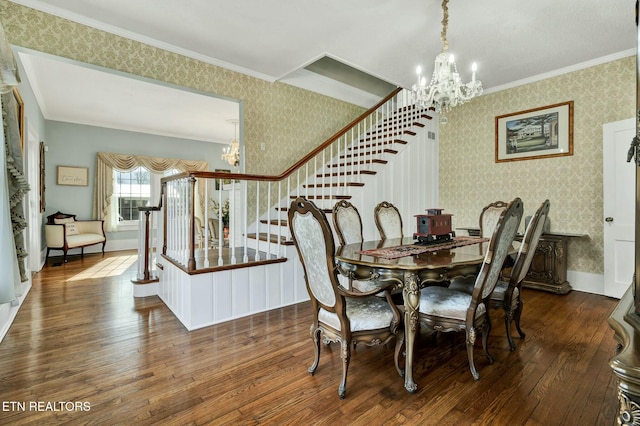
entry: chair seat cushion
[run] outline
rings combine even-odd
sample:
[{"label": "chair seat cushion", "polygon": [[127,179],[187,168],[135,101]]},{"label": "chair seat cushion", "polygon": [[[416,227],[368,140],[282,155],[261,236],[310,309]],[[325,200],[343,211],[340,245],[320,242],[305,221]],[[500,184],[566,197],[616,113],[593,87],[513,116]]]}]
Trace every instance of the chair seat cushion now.
[{"label": "chair seat cushion", "polygon": [[[454,290],[464,292],[470,294],[472,293],[475,282],[475,277],[466,277],[464,278],[454,278],[448,288]],[[491,300],[498,301],[503,301],[507,290],[509,286],[508,282],[502,281],[498,281],[491,296]],[[519,294],[519,289],[515,287],[512,296],[512,300],[517,299]]]},{"label": "chair seat cushion", "polygon": [[[393,320],[393,313],[387,301],[373,296],[368,297],[356,298],[350,297],[346,298],[346,313],[350,320],[351,328],[351,332],[366,330],[371,330],[389,328]],[[335,313],[331,313],[321,308],[318,315],[318,320],[328,325],[337,330],[341,329],[338,317]]]},{"label": "chair seat cushion", "polygon": [[[466,314],[471,302],[471,294],[446,287],[434,286],[430,286],[421,290],[419,312],[423,314],[464,321],[466,318]],[[486,310],[483,304],[480,304],[476,311],[476,317],[483,315]]]},{"label": "chair seat cushion", "polygon": [[[498,282],[491,297],[492,300],[502,301],[505,297],[506,292],[509,287],[509,282],[499,281]],[[517,299],[519,294],[519,290],[516,286],[513,291],[512,296],[512,300]]]}]

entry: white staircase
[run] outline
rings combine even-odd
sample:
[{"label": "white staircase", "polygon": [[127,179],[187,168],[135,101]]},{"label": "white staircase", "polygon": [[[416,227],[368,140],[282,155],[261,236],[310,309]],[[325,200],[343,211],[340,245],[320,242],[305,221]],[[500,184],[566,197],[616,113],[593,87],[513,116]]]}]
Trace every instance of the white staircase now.
[{"label": "white staircase", "polygon": [[412,235],[415,227],[413,215],[423,213],[426,208],[438,207],[438,127],[432,111],[417,111],[410,106],[375,124],[329,160],[286,197],[282,198],[278,204],[260,220],[259,232],[260,238],[256,238],[256,226],[249,230],[253,238],[249,240],[250,246],[266,252],[278,250],[277,235],[281,244],[289,245],[293,244],[289,233],[287,215],[289,204],[300,195],[312,201],[324,211],[332,225],[331,210],[337,201],[347,199],[358,208],[363,220],[363,234],[365,239],[375,239],[379,236],[373,220],[373,208],[381,201],[391,202],[399,209],[403,217],[404,235]]}]

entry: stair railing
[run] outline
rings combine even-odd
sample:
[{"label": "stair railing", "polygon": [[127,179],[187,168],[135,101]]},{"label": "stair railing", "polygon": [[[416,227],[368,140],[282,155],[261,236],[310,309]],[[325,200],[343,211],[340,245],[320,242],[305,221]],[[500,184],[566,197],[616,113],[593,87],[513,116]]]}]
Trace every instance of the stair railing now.
[{"label": "stair railing", "polygon": [[[214,172],[186,172],[163,178],[163,211],[159,219],[162,230],[162,256],[188,273],[198,273],[210,270],[230,269],[260,263],[286,260],[286,246],[292,244],[286,224],[287,209],[292,199],[299,195],[307,197],[328,213],[335,202],[348,194],[353,186],[361,186],[360,177],[366,174],[375,174],[375,168],[384,163],[385,150],[394,145],[413,123],[425,116],[425,112],[414,107],[408,91],[398,88],[382,100],[279,175],[266,175]],[[229,207],[228,223],[224,223],[221,208],[228,203]],[[215,200],[218,206],[218,215],[211,211],[211,200]],[[217,221],[217,231],[208,225]]]}]

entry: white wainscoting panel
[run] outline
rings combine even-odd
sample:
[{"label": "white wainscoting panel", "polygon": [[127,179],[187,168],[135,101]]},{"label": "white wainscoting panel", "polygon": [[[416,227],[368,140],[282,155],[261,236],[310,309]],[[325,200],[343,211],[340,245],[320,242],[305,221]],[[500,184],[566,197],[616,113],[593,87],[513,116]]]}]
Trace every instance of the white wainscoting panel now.
[{"label": "white wainscoting panel", "polygon": [[189,330],[193,330],[234,319],[309,300],[300,263],[294,247],[288,245],[287,250],[288,259],[286,262],[193,275],[188,275],[171,263],[164,261],[158,285],[158,295],[185,327]]}]

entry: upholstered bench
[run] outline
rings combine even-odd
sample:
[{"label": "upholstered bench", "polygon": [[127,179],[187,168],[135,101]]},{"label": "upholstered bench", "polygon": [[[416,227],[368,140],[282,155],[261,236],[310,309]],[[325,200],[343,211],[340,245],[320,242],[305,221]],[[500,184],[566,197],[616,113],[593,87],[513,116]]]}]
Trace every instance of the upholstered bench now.
[{"label": "upholstered bench", "polygon": [[47,247],[47,252],[45,262],[46,264],[51,250],[62,250],[64,253],[63,261],[67,263],[67,253],[69,249],[80,248],[82,257],[84,253],[84,247],[102,243],[103,254],[106,242],[106,236],[104,230],[104,220],[76,220],[76,215],[63,213],[59,211],[47,217],[47,222],[45,225],[45,235]]}]

